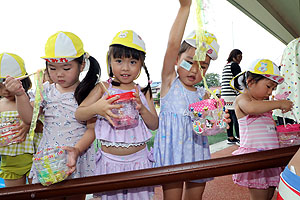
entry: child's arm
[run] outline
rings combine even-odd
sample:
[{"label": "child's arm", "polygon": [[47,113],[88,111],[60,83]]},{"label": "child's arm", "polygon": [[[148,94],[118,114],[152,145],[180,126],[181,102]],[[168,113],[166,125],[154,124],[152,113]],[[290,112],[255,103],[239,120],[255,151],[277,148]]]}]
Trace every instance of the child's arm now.
[{"label": "child's arm", "polygon": [[118,116],[113,114],[110,110],[114,108],[119,108],[122,106],[120,105],[111,105],[111,103],[115,100],[119,98],[118,96],[112,98],[108,100],[107,99],[108,95],[101,97],[104,93],[102,88],[101,87],[98,83],[76,110],[75,115],[76,119],[80,121],[84,121],[88,120],[92,118],[96,115],[100,115],[104,117],[112,124],[114,124],[113,123],[110,117],[118,118]]},{"label": "child's arm", "polygon": [[256,115],[271,111],[275,109],[280,109],[284,112],[292,111],[291,110],[293,106],[293,105],[292,101],[288,100],[263,100],[265,101],[259,100],[253,100],[243,94],[242,94],[237,97],[235,102],[240,110],[246,115],[252,114],[250,115]]},{"label": "child's arm", "polygon": [[161,97],[165,96],[169,90],[172,82],[176,76],[175,66],[177,61],[178,54],[185,29],[190,10],[191,2],[191,0],[179,0],[180,4],[180,7],[176,18],[170,31],[168,43],[163,63],[163,67],[161,77],[162,82],[161,87]]},{"label": "child's arm", "polygon": [[63,147],[64,149],[68,151],[68,161],[67,165],[69,168],[68,175],[72,174],[76,169],[76,165],[78,157],[84,153],[90,146],[94,141],[95,139],[95,135],[94,128],[96,119],[94,118],[90,120],[89,120],[87,125],[87,129],[82,137],[76,144],[74,147]]},{"label": "child's arm", "polygon": [[295,170],[297,175],[299,176],[300,174],[300,147],[294,156],[293,156],[288,165],[288,166],[290,170],[292,165],[293,166]]},{"label": "child's arm", "polygon": [[145,96],[150,109],[150,111],[143,105],[140,99],[139,94],[139,90],[137,86],[135,86],[136,93],[135,94],[136,99],[138,106],[137,104],[137,108],[147,127],[151,130],[156,130],[158,127],[158,122],[159,124],[158,117],[158,116],[154,106],[154,103],[152,98],[150,98],[150,92],[147,92]]},{"label": "child's arm", "polygon": [[32,117],[33,113],[33,108],[29,100],[29,98],[24,89],[21,81],[15,78],[8,76],[7,76],[5,81],[5,85],[8,90],[9,91],[14,94],[15,94],[16,100],[17,110],[22,121],[26,124],[31,124]]},{"label": "child's arm", "polygon": [[12,132],[17,131],[18,131],[18,135],[17,133],[12,139],[14,139],[12,140],[19,143],[20,142],[26,141],[25,140],[30,128],[30,125],[26,124],[23,122],[21,122],[17,127],[11,130]]}]

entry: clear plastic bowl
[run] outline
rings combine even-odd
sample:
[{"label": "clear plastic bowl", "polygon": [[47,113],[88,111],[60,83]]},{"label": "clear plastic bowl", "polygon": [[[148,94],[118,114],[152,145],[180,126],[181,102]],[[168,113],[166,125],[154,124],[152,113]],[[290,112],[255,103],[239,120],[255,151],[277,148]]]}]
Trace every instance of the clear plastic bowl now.
[{"label": "clear plastic bowl", "polygon": [[137,126],[139,121],[139,113],[137,109],[136,110],[137,103],[136,105],[135,97],[132,92],[125,92],[127,93],[122,93],[109,96],[108,100],[109,99],[115,96],[120,96],[120,98],[114,101],[113,104],[121,104],[123,108],[117,109],[112,109],[113,113],[119,116],[119,118],[112,118],[113,123],[116,128],[133,127]]},{"label": "clear plastic bowl", "polygon": [[300,124],[288,124],[286,125],[280,125],[276,127],[280,147],[285,147],[289,146],[298,145],[300,144]]}]

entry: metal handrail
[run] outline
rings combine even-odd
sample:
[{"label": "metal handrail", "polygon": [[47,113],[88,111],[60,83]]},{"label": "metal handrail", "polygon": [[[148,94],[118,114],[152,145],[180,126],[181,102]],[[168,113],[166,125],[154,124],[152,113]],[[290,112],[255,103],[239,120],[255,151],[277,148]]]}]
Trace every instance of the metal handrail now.
[{"label": "metal handrail", "polygon": [[218,158],[202,161],[162,167],[111,174],[75,179],[68,180],[46,187],[39,184],[2,188],[0,190],[0,199],[3,200],[7,199],[11,200],[16,199],[41,199],[55,197],[94,193],[129,188],[134,188],[144,186],[160,185],[173,182],[199,179],[226,175],[243,172],[269,168],[276,167],[285,166],[300,147],[300,146],[295,146],[246,154],[241,155]]}]

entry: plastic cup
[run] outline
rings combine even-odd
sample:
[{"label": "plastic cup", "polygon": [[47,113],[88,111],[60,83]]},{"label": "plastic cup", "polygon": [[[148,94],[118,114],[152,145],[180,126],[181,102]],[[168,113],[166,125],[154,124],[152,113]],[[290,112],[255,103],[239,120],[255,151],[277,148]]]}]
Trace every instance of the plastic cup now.
[{"label": "plastic cup", "polygon": [[138,125],[139,117],[139,113],[137,109],[136,108],[137,104],[135,100],[135,95],[134,97],[133,92],[125,92],[127,93],[122,93],[109,96],[108,99],[109,99],[116,96],[120,96],[120,98],[114,101],[112,104],[120,104],[123,106],[119,109],[112,109],[112,113],[113,113],[119,116],[119,118],[112,118],[113,123],[116,128],[133,127],[137,126]]},{"label": "plastic cup", "polygon": [[67,154],[65,150],[64,150],[60,147],[55,147],[53,148],[48,148],[43,150],[36,153],[33,158],[33,162],[38,172],[38,178],[41,184],[45,186],[48,186],[55,183],[62,181],[68,177],[67,173],[68,169],[67,165]]}]

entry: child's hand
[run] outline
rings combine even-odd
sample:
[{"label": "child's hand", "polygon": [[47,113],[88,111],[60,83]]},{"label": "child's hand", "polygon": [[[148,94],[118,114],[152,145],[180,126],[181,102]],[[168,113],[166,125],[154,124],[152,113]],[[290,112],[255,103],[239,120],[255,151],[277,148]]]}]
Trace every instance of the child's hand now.
[{"label": "child's hand", "polygon": [[30,128],[30,127],[31,126],[24,123],[22,121],[20,125],[19,123],[19,126],[14,129],[10,130],[13,131],[18,131],[18,135],[17,133],[15,136],[11,139],[15,142],[19,143],[25,141],[25,140]]},{"label": "child's hand", "polygon": [[182,7],[187,6],[189,6],[190,8],[192,1],[190,0],[179,0],[180,4]]},{"label": "child's hand", "polygon": [[7,90],[17,96],[20,96],[24,94],[25,92],[24,87],[23,89],[22,82],[18,79],[14,78],[10,76],[7,76],[5,81],[4,83]]},{"label": "child's hand", "polygon": [[135,90],[136,92],[134,94],[136,101],[137,105],[136,108],[139,112],[143,109],[145,108],[145,107],[142,102],[140,98],[138,86],[137,88],[137,85],[135,85]]},{"label": "child's hand", "polygon": [[285,113],[292,110],[293,106],[294,105],[292,101],[288,100],[280,100],[281,105],[280,103],[280,109],[281,109],[283,113]]},{"label": "child's hand", "polygon": [[67,165],[69,168],[69,169],[67,172],[68,177],[70,175],[76,170],[76,166],[77,160],[80,154],[79,149],[75,147],[65,146],[61,148],[67,151]]},{"label": "child's hand", "polygon": [[115,114],[113,114],[111,110],[114,109],[118,109],[122,107],[123,106],[119,104],[111,105],[113,104],[111,103],[120,98],[118,95],[112,98],[108,99],[107,100],[108,96],[109,95],[105,95],[94,104],[94,106],[96,114],[100,115],[104,117],[113,125],[114,125],[113,120],[112,122],[111,117],[114,118],[119,118],[119,116]]},{"label": "child's hand", "polygon": [[229,126],[230,121],[231,123],[230,114],[227,112],[229,112],[227,108],[225,111],[224,119],[225,117],[224,122],[227,123],[227,129],[231,128]]}]

